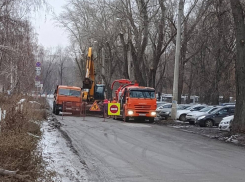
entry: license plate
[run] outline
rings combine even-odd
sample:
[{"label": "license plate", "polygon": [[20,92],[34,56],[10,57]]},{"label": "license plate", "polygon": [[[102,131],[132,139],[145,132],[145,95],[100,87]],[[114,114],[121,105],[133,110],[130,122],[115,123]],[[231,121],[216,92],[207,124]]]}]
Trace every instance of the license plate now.
[{"label": "license plate", "polygon": [[139,114],[139,116],[146,116],[146,114]]}]

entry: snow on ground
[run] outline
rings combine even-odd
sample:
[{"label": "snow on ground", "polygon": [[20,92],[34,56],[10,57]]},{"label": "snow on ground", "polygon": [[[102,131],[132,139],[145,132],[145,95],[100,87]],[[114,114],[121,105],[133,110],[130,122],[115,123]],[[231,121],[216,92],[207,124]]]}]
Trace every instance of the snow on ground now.
[{"label": "snow on ground", "polygon": [[20,99],[20,101],[16,104],[20,104],[22,103],[27,99]]},{"label": "snow on ground", "polygon": [[48,103],[51,109],[52,107],[53,109],[53,101],[55,101],[51,98],[46,100],[48,101]]},{"label": "snow on ground", "polygon": [[50,118],[48,122],[44,122],[42,128],[43,132],[43,136],[40,142],[41,147],[42,145],[43,153],[43,157],[46,162],[48,162],[48,166],[47,169],[49,170],[53,170],[56,172],[56,176],[54,180],[54,181],[69,182],[82,182],[87,181],[86,172],[84,165],[81,163],[79,157],[73,153],[69,147],[68,148],[67,142],[63,137],[60,131],[52,125],[50,123],[51,122]]}]

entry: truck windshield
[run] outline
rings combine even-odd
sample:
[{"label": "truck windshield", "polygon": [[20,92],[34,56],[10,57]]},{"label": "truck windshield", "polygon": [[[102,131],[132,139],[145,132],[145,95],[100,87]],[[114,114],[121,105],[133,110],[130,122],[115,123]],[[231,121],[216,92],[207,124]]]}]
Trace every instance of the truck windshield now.
[{"label": "truck windshield", "polygon": [[81,96],[81,91],[68,89],[59,89],[59,95],[74,96]]},{"label": "truck windshield", "polygon": [[149,91],[145,90],[131,90],[130,93],[130,98],[155,98],[155,93],[154,91],[150,91],[149,89]]}]

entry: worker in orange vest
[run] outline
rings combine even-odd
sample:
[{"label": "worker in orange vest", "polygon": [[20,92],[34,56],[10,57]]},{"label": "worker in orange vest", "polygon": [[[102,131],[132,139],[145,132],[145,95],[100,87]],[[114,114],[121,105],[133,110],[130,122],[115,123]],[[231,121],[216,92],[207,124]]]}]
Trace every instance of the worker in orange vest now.
[{"label": "worker in orange vest", "polygon": [[117,103],[116,98],[117,97],[114,97],[112,102],[110,103]]}]

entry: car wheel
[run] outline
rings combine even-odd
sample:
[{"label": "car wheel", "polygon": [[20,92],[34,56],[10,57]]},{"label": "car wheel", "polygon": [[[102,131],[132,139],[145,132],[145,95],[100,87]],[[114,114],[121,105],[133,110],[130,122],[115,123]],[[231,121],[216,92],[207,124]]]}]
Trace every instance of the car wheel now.
[{"label": "car wheel", "polygon": [[208,127],[213,127],[213,121],[211,120],[206,120],[205,122],[205,126]]},{"label": "car wheel", "polygon": [[179,118],[180,120],[181,121],[185,121],[186,119],[186,114],[182,114],[182,116],[181,114]]},{"label": "car wheel", "polygon": [[190,126],[191,125],[194,125],[195,124],[194,121],[189,121]]}]

